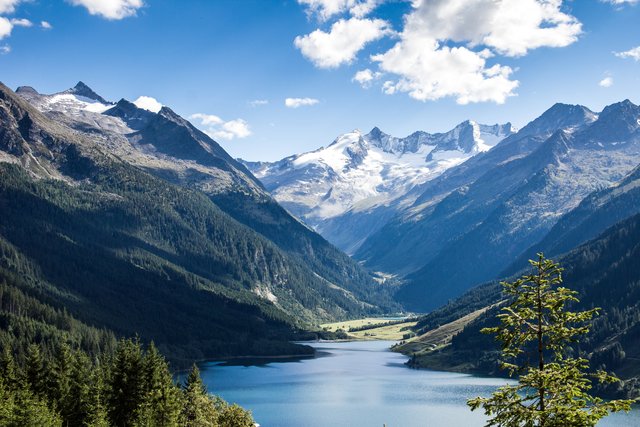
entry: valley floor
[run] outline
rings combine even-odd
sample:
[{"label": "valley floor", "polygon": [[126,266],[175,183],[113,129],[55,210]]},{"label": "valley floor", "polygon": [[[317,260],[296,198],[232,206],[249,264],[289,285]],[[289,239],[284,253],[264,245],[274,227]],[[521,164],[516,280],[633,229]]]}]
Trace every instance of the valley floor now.
[{"label": "valley floor", "polygon": [[365,318],[354,320],[331,323],[321,325],[322,329],[332,332],[344,331],[347,339],[356,340],[375,340],[398,341],[409,338],[413,334],[411,330],[416,323],[416,321],[406,318]]}]

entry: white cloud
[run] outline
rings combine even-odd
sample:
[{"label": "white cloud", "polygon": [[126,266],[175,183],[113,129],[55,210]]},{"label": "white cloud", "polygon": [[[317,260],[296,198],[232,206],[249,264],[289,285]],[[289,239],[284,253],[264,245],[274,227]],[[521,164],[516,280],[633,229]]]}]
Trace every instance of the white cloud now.
[{"label": "white cloud", "polygon": [[439,99],[445,97],[456,97],[458,103],[463,104],[492,101],[498,103],[504,103],[507,97],[512,96],[519,83],[509,79],[512,68],[498,65],[488,67],[485,59],[486,53],[478,53],[463,47],[452,48],[440,45],[436,40],[411,39],[404,39],[386,53],[374,57],[384,71],[401,76],[397,82],[386,81],[383,89],[385,93],[406,92],[415,99],[423,101]]},{"label": "white cloud", "polygon": [[34,25],[33,24],[30,20],[22,18],[20,19],[12,19],[11,22],[14,26],[26,27],[30,27]]},{"label": "white cloud", "polygon": [[602,88],[607,88],[611,87],[614,83],[613,78],[611,77],[605,77],[599,82],[599,86],[604,87]]},{"label": "white cloud", "polygon": [[349,12],[352,16],[361,17],[365,16],[374,10],[383,0],[298,0],[298,3],[307,7],[309,12],[317,15],[323,20],[327,20],[333,16]]},{"label": "white cloud", "polygon": [[235,138],[245,138],[251,135],[252,133],[248,124],[245,120],[239,118],[234,120],[225,121],[218,116],[209,114],[197,113],[188,117],[192,120],[197,120],[205,133],[215,139],[220,139],[231,140]]},{"label": "white cloud", "polygon": [[[331,68],[351,62],[367,43],[392,35],[401,39],[391,48],[370,57],[378,66],[378,71],[396,76],[396,80],[386,79],[381,89],[388,94],[403,92],[418,100],[435,100],[445,97],[453,97],[461,104],[489,101],[499,103],[514,95],[519,82],[512,78],[513,68],[499,64],[498,56],[519,57],[541,47],[564,47],[576,42],[582,31],[582,25],[578,19],[563,10],[563,0],[411,0],[412,9],[404,16],[404,27],[399,34],[392,31],[388,23],[377,19],[343,18],[334,23],[328,33],[318,29],[310,34],[296,38],[295,43],[302,53],[318,67]],[[350,0],[297,0],[311,11],[325,18],[347,12],[354,14],[353,8],[370,2]],[[367,88],[378,76],[374,72],[363,70],[352,78]],[[382,1],[371,1],[373,8]]]},{"label": "white cloud", "polygon": [[561,11],[562,0],[414,0],[414,10],[405,17],[405,26],[396,45],[386,52],[372,56],[373,60],[378,62],[381,70],[397,75],[399,80],[386,82],[382,89],[386,93],[406,92],[412,97],[422,101],[439,99],[445,97],[455,97],[458,103],[487,102],[505,103],[507,97],[513,96],[520,82],[511,79],[512,68],[498,64],[488,65],[487,60],[498,54],[506,56],[521,56],[538,47],[563,47],[575,42],[581,31],[581,24],[577,19]]},{"label": "white cloud", "polygon": [[160,111],[163,106],[160,102],[158,102],[155,98],[146,96],[141,96],[136,99],[133,103],[139,108],[147,110],[156,113]]},{"label": "white cloud", "polygon": [[13,29],[13,24],[9,20],[5,18],[0,16],[0,40],[10,35]]},{"label": "white cloud", "polygon": [[0,46],[0,55],[4,55],[10,53],[11,51],[11,47],[8,45],[2,45],[4,46]]},{"label": "white cloud", "polygon": [[85,7],[91,15],[99,15],[107,19],[113,20],[117,20],[136,15],[138,9],[141,8],[144,4],[142,0],[67,0],[73,5]]},{"label": "white cloud", "polygon": [[382,73],[373,71],[369,69],[365,69],[357,72],[351,80],[357,82],[364,88],[369,88],[375,80],[379,79],[382,75]]},{"label": "white cloud", "polygon": [[250,106],[255,108],[256,107],[267,105],[269,104],[269,100],[257,99],[249,102],[249,104]]},{"label": "white cloud", "polygon": [[285,106],[289,108],[298,108],[302,106],[310,106],[318,104],[320,102],[318,99],[310,98],[286,98],[285,101]]},{"label": "white cloud", "polygon": [[16,7],[19,3],[23,1],[24,0],[0,0],[0,13],[12,13],[14,12]]},{"label": "white cloud", "polygon": [[615,56],[622,58],[630,58],[635,60],[636,61],[640,61],[640,46],[638,46],[627,51],[621,52],[614,52]]},{"label": "white cloud", "polygon": [[611,4],[616,5],[634,4],[638,3],[639,0],[601,0],[602,2]]},{"label": "white cloud", "polygon": [[379,39],[391,33],[389,25],[386,21],[379,19],[369,19],[351,18],[347,20],[342,19],[334,23],[328,33],[318,29],[307,35],[295,37],[294,45],[301,50],[302,54],[314,63],[319,68],[333,68],[352,61],[356,55],[366,44]]},{"label": "white cloud", "polygon": [[470,48],[482,45],[490,48],[503,55],[510,56],[523,56],[530,50],[542,47],[563,47],[575,42],[581,31],[581,23],[574,17],[561,11],[563,0],[414,0],[414,12],[408,16],[405,31],[414,34],[442,41],[447,40],[466,44]]},{"label": "white cloud", "polygon": [[47,21],[41,21],[40,26],[44,29],[51,29],[54,27]]}]

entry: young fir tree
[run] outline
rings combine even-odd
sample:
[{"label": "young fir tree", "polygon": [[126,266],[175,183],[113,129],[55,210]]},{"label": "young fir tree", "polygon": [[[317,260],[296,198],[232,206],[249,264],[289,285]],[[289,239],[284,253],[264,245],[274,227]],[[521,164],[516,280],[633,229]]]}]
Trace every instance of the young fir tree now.
[{"label": "young fir tree", "polygon": [[[590,395],[591,383],[590,376],[601,382],[615,382],[620,380],[602,370],[588,375],[588,361],[580,357],[571,357],[570,344],[588,332],[588,323],[599,309],[576,312],[568,311],[567,305],[578,301],[576,292],[561,286],[562,280],[562,269],[555,263],[538,253],[538,261],[529,261],[534,269],[533,274],[526,275],[512,283],[502,282],[509,303],[498,316],[502,326],[482,329],[483,333],[495,334],[502,345],[502,354],[505,361],[500,364],[512,374],[519,373],[519,384],[501,387],[489,398],[478,397],[467,402],[473,411],[481,407],[490,418],[486,426],[576,427],[595,426],[598,421],[612,412],[629,410],[633,400],[620,400],[606,401]],[[532,366],[524,362],[526,353],[532,349],[536,363]]]},{"label": "young fir tree", "polygon": [[47,377],[45,371],[44,363],[41,351],[39,345],[33,343],[28,346],[25,364],[25,379],[31,391],[36,395],[40,397],[46,397],[48,389],[47,384]]},{"label": "young fir tree", "polygon": [[198,367],[194,364],[188,376],[183,389],[183,407],[181,415],[181,425],[188,427],[218,427],[218,413],[215,402],[208,396],[206,388],[202,381]]},{"label": "young fir tree", "polygon": [[112,424],[119,426],[132,426],[135,420],[134,416],[140,405],[144,404],[145,394],[142,350],[138,340],[121,340],[119,343],[111,363],[109,383],[108,386],[109,391],[108,402],[109,417]]},{"label": "young fir tree", "polygon": [[145,390],[145,396],[144,401],[139,407],[137,413],[136,425],[143,426],[166,427],[173,426],[177,426],[182,405],[181,399],[182,397],[179,387],[174,383],[168,364],[152,342],[148,348],[143,361],[143,379]]}]

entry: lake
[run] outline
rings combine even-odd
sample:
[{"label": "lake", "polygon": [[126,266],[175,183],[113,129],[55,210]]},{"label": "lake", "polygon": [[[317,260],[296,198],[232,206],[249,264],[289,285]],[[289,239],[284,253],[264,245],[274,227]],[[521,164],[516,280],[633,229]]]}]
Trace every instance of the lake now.
[{"label": "lake", "polygon": [[[498,386],[504,384],[507,380],[452,373],[410,369],[405,366],[406,357],[388,350],[392,342],[376,341],[361,342],[313,343],[318,352],[318,357],[294,361],[281,361],[243,366],[217,362],[202,363],[200,367],[203,379],[209,390],[252,411],[255,419],[263,427],[316,427],[337,426],[360,427],[425,427],[484,426],[483,413],[469,411],[465,399],[479,395],[487,396]],[[627,415],[613,415],[597,426],[617,427],[640,426],[640,414],[637,410]]]}]

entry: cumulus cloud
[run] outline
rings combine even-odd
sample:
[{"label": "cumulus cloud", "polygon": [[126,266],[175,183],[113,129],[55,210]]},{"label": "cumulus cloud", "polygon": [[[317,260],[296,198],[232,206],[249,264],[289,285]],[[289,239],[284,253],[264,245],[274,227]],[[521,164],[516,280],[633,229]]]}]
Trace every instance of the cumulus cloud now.
[{"label": "cumulus cloud", "polygon": [[54,27],[47,21],[42,21],[40,23],[40,27],[43,29],[49,30],[47,29],[51,29]]},{"label": "cumulus cloud", "polygon": [[0,16],[0,40],[10,35],[13,29],[13,25],[10,20]]},{"label": "cumulus cloud", "polygon": [[[500,64],[498,57],[521,57],[540,47],[564,47],[576,42],[582,31],[582,25],[578,19],[563,10],[563,0],[412,0],[412,7],[403,18],[404,25],[400,33],[393,32],[386,21],[353,17],[348,20],[341,19],[334,23],[328,33],[318,29],[310,34],[296,38],[295,43],[302,53],[318,67],[331,68],[352,62],[366,44],[393,34],[400,39],[389,49],[372,55],[371,59],[378,64],[378,71],[361,70],[352,79],[367,88],[383,72],[390,76],[382,85],[382,90],[388,94],[403,92],[418,100],[435,100],[445,97],[454,97],[460,104],[489,101],[499,103],[514,95],[519,82],[512,78],[513,68]],[[297,0],[324,18],[347,12],[353,14],[352,7],[366,3],[347,0]],[[355,22],[363,26],[367,21],[367,28],[355,28]]]},{"label": "cumulus cloud", "polygon": [[302,106],[310,106],[315,105],[319,103],[319,99],[309,98],[286,98],[285,101],[285,106],[289,108],[298,108]]},{"label": "cumulus cloud", "polygon": [[351,62],[359,51],[368,43],[380,39],[391,32],[389,24],[385,21],[380,19],[369,19],[351,18],[347,20],[341,19],[332,25],[329,33],[318,29],[307,35],[295,37],[294,45],[310,60],[319,68],[335,68],[342,64]]},{"label": "cumulus cloud", "polygon": [[73,5],[85,7],[91,15],[98,15],[110,20],[117,20],[136,15],[138,9],[140,9],[144,4],[142,0],[67,0]]},{"label": "cumulus cloud", "polygon": [[198,121],[204,132],[214,139],[220,139],[231,140],[237,138],[246,138],[252,134],[248,123],[244,120],[239,118],[234,120],[225,121],[218,116],[209,114],[197,113],[188,117],[192,120]]},{"label": "cumulus cloud", "polygon": [[2,45],[4,46],[0,46],[0,55],[4,55],[10,53],[11,51],[11,47],[8,45]]},{"label": "cumulus cloud", "polygon": [[298,0],[298,3],[304,5],[310,13],[315,14],[323,20],[327,20],[333,16],[349,12],[352,16],[361,17],[365,16],[374,10],[383,0]]},{"label": "cumulus cloud", "polygon": [[147,110],[156,113],[160,111],[163,105],[153,97],[143,96],[138,97],[133,103],[139,108]]},{"label": "cumulus cloud", "polygon": [[22,18],[23,19],[13,19],[10,21],[13,26],[27,27],[31,27],[33,24],[30,20]]},{"label": "cumulus cloud", "polygon": [[17,5],[23,1],[24,0],[0,0],[0,13],[12,13],[14,12]]},{"label": "cumulus cloud", "polygon": [[565,47],[576,41],[582,30],[582,25],[576,18],[562,11],[562,0],[416,0],[414,4],[414,10],[407,19],[405,30],[413,34],[438,40],[448,40],[465,44],[470,48],[482,45],[491,48],[500,54],[508,56],[523,56],[530,50],[542,47]]},{"label": "cumulus cloud", "polygon": [[599,86],[600,86],[604,88],[608,88],[612,86],[614,82],[612,77],[605,77],[599,82]]},{"label": "cumulus cloud", "polygon": [[453,47],[443,46],[434,40],[414,38],[405,39],[386,53],[373,57],[384,71],[398,75],[400,78],[397,82],[387,81],[382,89],[387,93],[406,92],[415,99],[423,101],[432,100],[453,96],[461,104],[492,101],[498,103],[504,103],[507,97],[512,96],[519,83],[509,79],[513,69],[497,64],[489,67],[486,63],[487,52],[475,52],[465,47]]},{"label": "cumulus cloud", "polygon": [[640,46],[638,46],[627,51],[619,52],[614,52],[615,56],[622,58],[628,58],[633,59],[636,61],[640,61]]},{"label": "cumulus cloud", "polygon": [[249,104],[250,106],[255,108],[256,107],[263,106],[269,104],[269,100],[257,99],[249,102]]},{"label": "cumulus cloud", "polygon": [[351,80],[360,84],[364,88],[369,88],[375,80],[379,79],[382,75],[382,72],[375,72],[369,69],[365,69],[357,72]]}]

